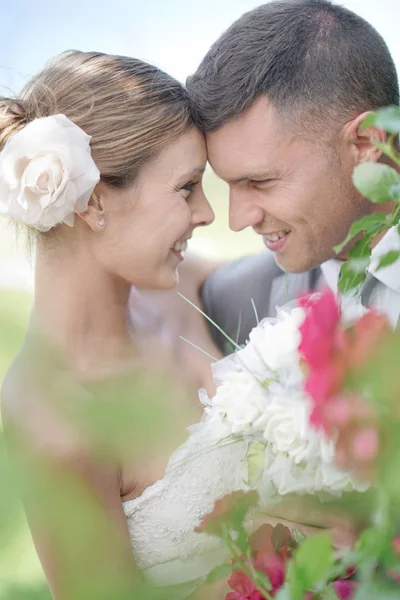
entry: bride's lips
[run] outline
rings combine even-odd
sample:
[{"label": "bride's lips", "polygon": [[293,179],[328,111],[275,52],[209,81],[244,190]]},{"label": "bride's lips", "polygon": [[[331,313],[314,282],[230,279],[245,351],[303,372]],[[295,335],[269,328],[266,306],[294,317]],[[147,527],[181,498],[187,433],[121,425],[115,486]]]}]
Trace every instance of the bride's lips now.
[{"label": "bride's lips", "polygon": [[266,235],[262,236],[263,237],[263,241],[266,247],[273,252],[277,252],[281,250],[282,250],[285,245],[290,234],[290,230],[282,237],[281,237],[276,241],[272,241],[268,239]]},{"label": "bride's lips", "polygon": [[180,262],[184,260],[184,256],[182,252],[171,249],[172,254],[174,254]]},{"label": "bride's lips", "polygon": [[184,260],[184,255],[187,249],[188,244],[188,240],[191,238],[187,238],[176,242],[172,248],[170,250],[177,258],[180,262]]}]

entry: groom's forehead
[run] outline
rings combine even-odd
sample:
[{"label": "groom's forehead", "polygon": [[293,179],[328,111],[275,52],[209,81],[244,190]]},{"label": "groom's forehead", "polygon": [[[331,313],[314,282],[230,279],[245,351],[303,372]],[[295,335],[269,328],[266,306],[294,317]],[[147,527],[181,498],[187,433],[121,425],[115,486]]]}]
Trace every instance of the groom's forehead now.
[{"label": "groom's forehead", "polygon": [[207,139],[208,159],[214,170],[225,180],[233,183],[246,179],[257,179],[264,175],[265,179],[273,177],[287,154],[288,145],[281,136],[264,136],[260,135],[244,139],[239,137],[237,138],[221,136],[215,135]]},{"label": "groom's forehead", "polygon": [[290,140],[289,136],[275,110],[265,97],[260,97],[240,116],[227,122],[217,129],[206,134],[207,146],[209,161],[215,170],[221,169],[228,172],[224,174],[224,179],[234,179],[240,177],[238,170],[245,172],[256,172],[270,168],[270,164],[275,162],[277,155],[286,150]]}]

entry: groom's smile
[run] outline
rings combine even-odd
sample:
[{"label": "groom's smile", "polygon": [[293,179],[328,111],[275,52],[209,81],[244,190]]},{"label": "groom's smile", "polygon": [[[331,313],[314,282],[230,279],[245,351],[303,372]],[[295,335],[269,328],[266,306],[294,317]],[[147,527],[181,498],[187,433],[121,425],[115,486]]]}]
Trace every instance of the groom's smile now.
[{"label": "groom's smile", "polygon": [[283,249],[286,243],[288,237],[291,232],[282,230],[281,231],[270,233],[269,234],[265,233],[262,237],[265,244],[267,248],[273,252],[277,252]]}]

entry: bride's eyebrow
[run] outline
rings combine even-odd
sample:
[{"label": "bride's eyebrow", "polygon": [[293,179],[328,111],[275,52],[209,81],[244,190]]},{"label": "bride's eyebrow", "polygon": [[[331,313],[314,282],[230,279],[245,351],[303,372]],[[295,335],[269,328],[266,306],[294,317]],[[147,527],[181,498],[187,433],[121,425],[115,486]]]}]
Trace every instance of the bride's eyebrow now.
[{"label": "bride's eyebrow", "polygon": [[280,177],[280,173],[276,170],[269,170],[264,172],[258,172],[248,173],[242,176],[228,181],[229,184],[234,184],[254,180],[263,180],[274,179]]},{"label": "bride's eyebrow", "polygon": [[206,167],[203,166],[199,167],[193,168],[179,175],[179,179],[186,179],[189,177],[194,176],[197,174],[201,175],[205,172],[205,168]]}]

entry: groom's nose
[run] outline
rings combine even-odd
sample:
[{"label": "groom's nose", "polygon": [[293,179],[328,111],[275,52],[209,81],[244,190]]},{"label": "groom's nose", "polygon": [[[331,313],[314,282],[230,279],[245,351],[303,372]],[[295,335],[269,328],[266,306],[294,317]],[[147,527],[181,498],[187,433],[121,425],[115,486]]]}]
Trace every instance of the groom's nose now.
[{"label": "groom's nose", "polygon": [[253,201],[245,191],[230,189],[229,196],[229,225],[231,230],[237,232],[249,227],[254,227],[260,224],[264,219],[264,211],[257,203]]}]

